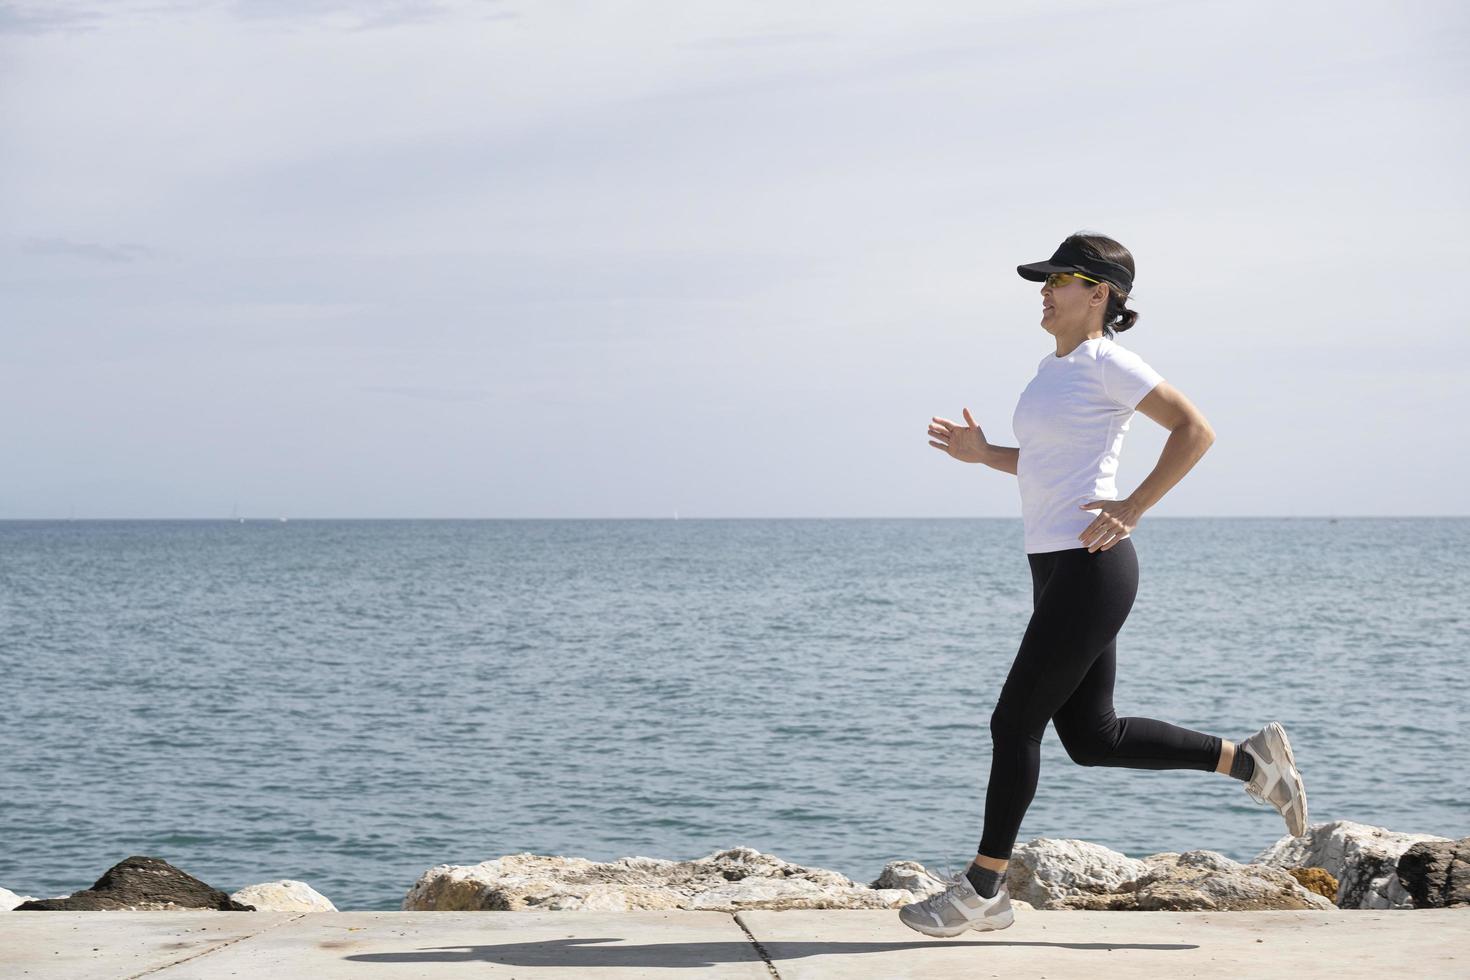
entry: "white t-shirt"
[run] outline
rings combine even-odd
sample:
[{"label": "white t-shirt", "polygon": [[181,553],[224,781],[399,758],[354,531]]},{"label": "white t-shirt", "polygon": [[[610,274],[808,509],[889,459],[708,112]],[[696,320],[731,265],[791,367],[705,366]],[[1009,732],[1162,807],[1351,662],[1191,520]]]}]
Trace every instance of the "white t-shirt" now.
[{"label": "white t-shirt", "polygon": [[1088,547],[1078,536],[1100,515],[1098,509],[1084,510],[1079,505],[1092,500],[1117,500],[1116,475],[1123,441],[1136,405],[1164,378],[1133,352],[1105,336],[1086,340],[1065,357],[1049,352],[1040,362],[1036,376],[1023,390],[1013,416],[1013,430],[1019,441],[1017,477],[1022,501],[1025,552],[1029,554]]}]

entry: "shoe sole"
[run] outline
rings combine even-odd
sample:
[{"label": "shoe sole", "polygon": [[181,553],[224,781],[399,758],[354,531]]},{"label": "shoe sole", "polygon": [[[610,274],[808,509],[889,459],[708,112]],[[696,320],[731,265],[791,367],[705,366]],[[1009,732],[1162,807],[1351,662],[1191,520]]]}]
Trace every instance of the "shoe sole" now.
[{"label": "shoe sole", "polygon": [[903,924],[914,930],[929,936],[939,938],[952,938],[960,935],[967,931],[996,931],[1006,928],[1015,923],[1014,911],[1008,910],[1003,922],[995,924],[974,924],[968,923],[954,931],[950,931],[928,927],[902,919]]},{"label": "shoe sole", "polygon": [[1290,743],[1283,726],[1273,721],[1267,727],[1270,734],[1275,736],[1279,741],[1283,756],[1288,767],[1288,773],[1295,787],[1301,804],[1301,813],[1302,827],[1300,831],[1288,825],[1288,830],[1294,838],[1304,836],[1308,823],[1308,807],[1304,785],[1296,765]]}]

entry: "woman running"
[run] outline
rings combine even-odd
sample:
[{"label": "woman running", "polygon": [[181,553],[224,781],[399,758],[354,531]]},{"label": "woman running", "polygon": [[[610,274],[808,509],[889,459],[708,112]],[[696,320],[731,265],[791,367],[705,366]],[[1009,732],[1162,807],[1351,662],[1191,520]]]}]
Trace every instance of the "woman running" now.
[{"label": "woman running", "polygon": [[[1033,583],[1033,613],[989,721],[993,750],[979,851],[965,872],[939,879],[946,889],[900,910],[901,922],[930,936],[1006,928],[1015,921],[1004,877],[1020,825],[1037,787],[1042,735],[1051,721],[1070,758],[1079,765],[1213,771],[1242,780],[1250,797],[1281,812],[1293,837],[1306,833],[1308,803],[1283,726],[1274,721],[1236,746],[1227,740],[1149,718],[1116,716],[1114,711],[1115,639],[1133,604],[1138,584],[1137,558],[1130,533],[1149,509],[1190,470],[1214,441],[1214,431],[1199,410],[1140,357],[1115,341],[1114,333],[1132,328],[1139,315],[1126,307],[1136,268],[1130,252],[1110,237],[1080,232],[1067,238],[1049,260],[1017,266],[1022,278],[1041,283],[1042,327],[1055,338],[1055,353],[1048,353],[1020,397],[1012,420],[1019,447],[992,446],[965,407],[965,425],[935,416],[928,429],[931,445],[964,462],[980,463],[1017,476],[1022,503],[1024,543]],[[1118,500],[1115,479],[1123,440],[1135,409],[1171,431],[1156,467],[1131,495]]]}]

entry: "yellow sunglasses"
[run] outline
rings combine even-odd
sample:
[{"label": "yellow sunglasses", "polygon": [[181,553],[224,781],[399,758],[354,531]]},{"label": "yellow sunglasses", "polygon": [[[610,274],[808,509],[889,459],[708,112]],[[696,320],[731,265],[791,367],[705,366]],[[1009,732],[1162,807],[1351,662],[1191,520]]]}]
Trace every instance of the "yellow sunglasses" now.
[{"label": "yellow sunglasses", "polygon": [[1045,285],[1054,289],[1064,285],[1074,278],[1083,280],[1096,284],[1100,284],[1100,280],[1095,279],[1076,273],[1052,273],[1045,278],[1044,283]]}]

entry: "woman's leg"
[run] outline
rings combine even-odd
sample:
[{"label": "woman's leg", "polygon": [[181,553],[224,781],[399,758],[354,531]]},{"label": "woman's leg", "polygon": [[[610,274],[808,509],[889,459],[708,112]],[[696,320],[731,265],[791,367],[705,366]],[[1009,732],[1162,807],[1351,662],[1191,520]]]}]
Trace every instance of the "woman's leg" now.
[{"label": "woman's leg", "polygon": [[1136,595],[1138,578],[1137,558],[1130,539],[1125,538],[1106,550],[1091,552],[1084,548],[1027,556],[1031,561],[1036,600],[1033,614],[990,720],[993,754],[985,806],[985,823],[976,861],[990,857],[989,867],[996,868],[1010,856],[1024,814],[1033,798],[1039,775],[1040,745],[1046,726],[1077,689],[1125,621]]},{"label": "woman's leg", "polygon": [[1214,771],[1229,775],[1234,762],[1235,744],[1227,740],[1222,739],[1219,760]]},{"label": "woman's leg", "polygon": [[1116,668],[1116,639],[1109,641],[1075,691],[1054,716],[1054,727],[1070,758],[1079,765],[1161,770],[1172,769],[1192,769],[1214,772],[1221,761],[1222,739],[1158,720],[1140,717],[1117,717],[1112,703]]}]

